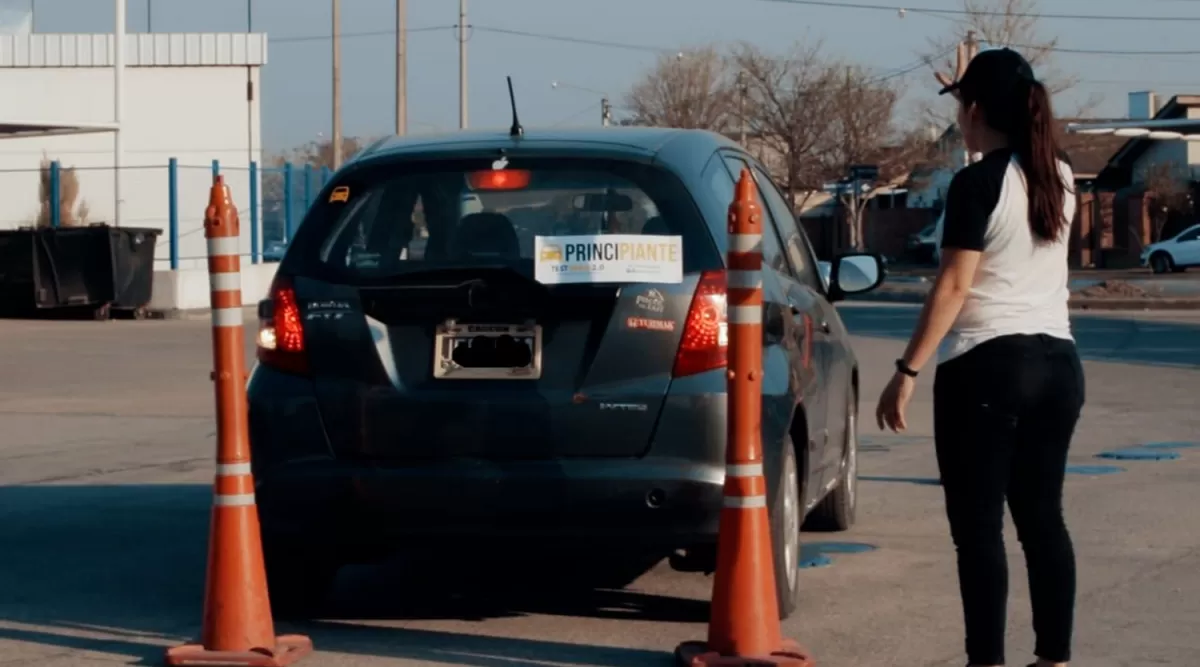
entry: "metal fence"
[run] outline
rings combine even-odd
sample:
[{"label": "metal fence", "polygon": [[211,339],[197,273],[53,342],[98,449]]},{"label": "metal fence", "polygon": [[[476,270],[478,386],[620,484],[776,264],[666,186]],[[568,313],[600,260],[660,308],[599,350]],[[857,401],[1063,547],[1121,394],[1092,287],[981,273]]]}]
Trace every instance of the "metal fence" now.
[{"label": "metal fence", "polygon": [[41,168],[0,169],[0,190],[6,194],[0,204],[0,228],[39,226],[53,227],[108,222],[114,219],[116,179],[120,177],[122,197],[120,225],[131,227],[151,227],[161,229],[159,259],[166,259],[173,270],[185,265],[200,265],[205,256],[203,237],[203,215],[213,177],[222,173],[230,186],[244,230],[249,230],[249,257],[253,263],[278,260],[312,202],[333,175],[328,168],[289,163],[265,168],[254,162],[230,165],[214,160],[209,164],[183,164],[173,157],[161,165],[138,165],[121,168],[119,175],[112,167],[84,166],[65,166],[57,160],[46,163]]}]

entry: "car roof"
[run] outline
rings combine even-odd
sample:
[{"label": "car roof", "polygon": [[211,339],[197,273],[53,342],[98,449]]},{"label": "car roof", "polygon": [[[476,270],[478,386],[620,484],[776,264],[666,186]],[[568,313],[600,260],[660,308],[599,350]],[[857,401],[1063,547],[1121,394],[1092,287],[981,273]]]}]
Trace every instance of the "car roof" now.
[{"label": "car roof", "polygon": [[703,130],[647,127],[610,127],[573,129],[539,128],[525,129],[523,137],[512,137],[507,129],[466,130],[444,134],[387,137],[363,149],[352,161],[386,161],[390,158],[428,157],[503,151],[507,154],[518,155],[522,153],[565,153],[580,152],[599,156],[655,158],[677,167],[685,166],[682,162],[702,154],[706,156],[721,148],[737,148],[738,144],[721,134]]}]

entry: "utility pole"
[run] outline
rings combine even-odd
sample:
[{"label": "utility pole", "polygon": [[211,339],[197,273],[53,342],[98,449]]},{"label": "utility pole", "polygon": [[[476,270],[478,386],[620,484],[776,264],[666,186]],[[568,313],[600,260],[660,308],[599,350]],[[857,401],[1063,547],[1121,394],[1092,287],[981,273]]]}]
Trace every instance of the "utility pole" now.
[{"label": "utility pole", "polygon": [[124,137],[122,132],[124,97],[124,81],[126,53],[125,45],[126,29],[126,0],[115,0],[114,51],[113,65],[114,77],[114,104],[113,108],[114,128],[113,138],[114,142],[113,170],[114,200],[113,226],[119,227],[123,220],[124,203],[121,177],[123,168],[124,150]]},{"label": "utility pole", "polygon": [[602,115],[601,119],[603,127],[610,127],[612,118],[612,108],[608,96],[601,99],[601,107]]},{"label": "utility pole", "polygon": [[406,0],[396,0],[396,92],[395,133],[400,136],[405,135],[407,130],[407,32]]},{"label": "utility pole", "polygon": [[[966,54],[969,62],[977,54],[978,44],[975,30],[967,30],[965,42],[966,48]],[[974,157],[964,143],[962,163],[964,167],[974,162]]]},{"label": "utility pole", "polygon": [[[253,78],[253,68],[247,63],[246,72],[247,132],[247,165],[254,161],[254,102],[256,93]],[[250,36],[253,32],[253,0],[246,0],[247,17],[247,43],[249,44]]]},{"label": "utility pole", "polygon": [[459,0],[459,24],[458,22],[460,92],[459,93],[460,129],[466,129],[468,125],[468,78],[467,55],[467,40],[466,25],[467,17],[466,0]]},{"label": "utility pole", "polygon": [[342,165],[342,128],[341,105],[341,49],[340,0],[332,0],[332,126],[332,169],[337,170]]},{"label": "utility pole", "polygon": [[747,85],[745,81],[745,73],[740,71],[737,75],[738,103],[738,114],[740,127],[739,132],[739,142],[745,149],[747,141],[747,126],[745,110],[747,91]]},{"label": "utility pole", "polygon": [[152,33],[152,0],[147,0],[146,20],[147,24],[147,34]]}]

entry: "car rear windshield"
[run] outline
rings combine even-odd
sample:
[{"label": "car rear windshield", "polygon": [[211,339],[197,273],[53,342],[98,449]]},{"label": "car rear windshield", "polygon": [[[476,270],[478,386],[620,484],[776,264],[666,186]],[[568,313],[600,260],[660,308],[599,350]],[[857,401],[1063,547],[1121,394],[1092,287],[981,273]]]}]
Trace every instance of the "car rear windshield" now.
[{"label": "car rear windshield", "polygon": [[720,259],[700,211],[684,185],[675,175],[659,167],[636,162],[590,159],[514,159],[493,163],[492,159],[472,161],[378,164],[350,170],[327,189],[321,201],[310,211],[297,237],[295,251],[307,265],[341,281],[370,280],[417,271],[504,265],[532,276],[535,237],[622,234],[681,236],[685,273],[720,268]]}]

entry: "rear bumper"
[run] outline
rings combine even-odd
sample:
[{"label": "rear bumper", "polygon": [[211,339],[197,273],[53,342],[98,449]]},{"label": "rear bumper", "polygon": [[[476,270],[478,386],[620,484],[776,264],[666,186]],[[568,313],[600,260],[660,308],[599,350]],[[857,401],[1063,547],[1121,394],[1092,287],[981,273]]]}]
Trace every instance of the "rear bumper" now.
[{"label": "rear bumper", "polygon": [[522,462],[459,460],[407,466],[386,467],[327,459],[281,463],[261,472],[257,481],[259,511],[265,534],[280,538],[297,538],[370,550],[419,545],[423,539],[436,538],[439,546],[459,539],[472,541],[513,539],[571,543],[618,540],[655,549],[679,548],[715,540],[722,499],[723,467],[676,460],[647,458],[638,460],[577,460]]},{"label": "rear bumper", "polygon": [[[424,462],[384,462],[338,457],[325,434],[327,430],[309,380],[283,374],[260,366],[252,373],[249,390],[250,433],[260,518],[266,536],[371,550],[420,545],[429,538],[439,547],[459,539],[478,546],[480,539],[581,543],[618,540],[659,550],[715,542],[724,483],[724,417],[722,396],[705,394],[713,378],[689,377],[664,407],[652,455],[639,458],[596,457],[506,461],[466,457]],[[697,412],[698,401],[713,403]]]}]

